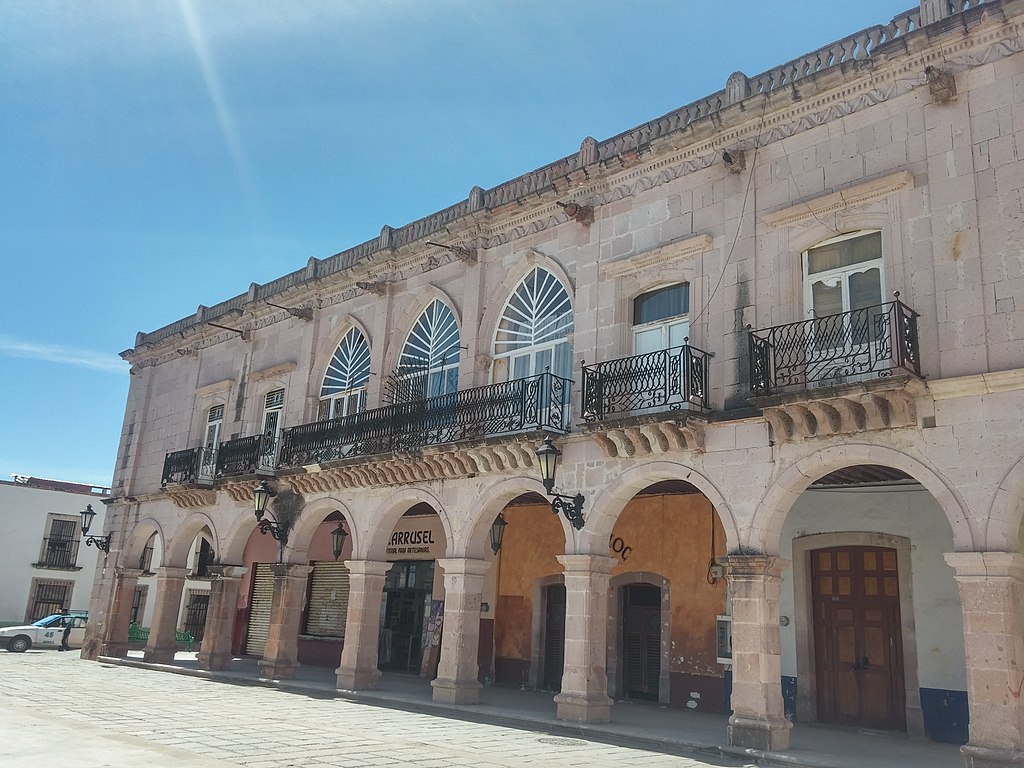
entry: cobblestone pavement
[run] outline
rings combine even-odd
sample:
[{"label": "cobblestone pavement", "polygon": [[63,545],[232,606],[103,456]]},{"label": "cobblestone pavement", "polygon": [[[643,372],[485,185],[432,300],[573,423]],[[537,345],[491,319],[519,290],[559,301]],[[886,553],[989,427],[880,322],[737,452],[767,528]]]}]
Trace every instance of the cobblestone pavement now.
[{"label": "cobblestone pavement", "polygon": [[309,693],[296,693],[261,687],[233,685],[196,678],[82,661],[75,652],[32,651],[22,654],[0,653],[0,765],[18,767],[44,761],[67,768],[204,768],[215,765],[272,768],[287,766],[407,766],[419,768],[526,766],[663,766],[671,768],[742,765],[712,756],[699,759],[661,754],[595,742],[376,707]]}]

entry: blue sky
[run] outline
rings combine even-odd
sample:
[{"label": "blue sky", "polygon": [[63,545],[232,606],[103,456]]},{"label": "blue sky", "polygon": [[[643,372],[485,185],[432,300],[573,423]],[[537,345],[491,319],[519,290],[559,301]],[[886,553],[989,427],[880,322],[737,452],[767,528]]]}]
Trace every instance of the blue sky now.
[{"label": "blue sky", "polygon": [[695,2],[691,0],[514,0],[337,0],[333,2],[220,0],[73,1],[3,0],[0,9],[0,391],[6,418],[0,433],[0,480],[13,473],[108,485],[112,476],[128,383],[127,367],[116,354],[133,345],[136,331],[156,328],[303,266],[311,255],[321,259],[464,198],[475,184],[487,188],[576,151],[585,135],[604,139],[720,89],[736,69],[753,75],[908,9],[914,0]]}]

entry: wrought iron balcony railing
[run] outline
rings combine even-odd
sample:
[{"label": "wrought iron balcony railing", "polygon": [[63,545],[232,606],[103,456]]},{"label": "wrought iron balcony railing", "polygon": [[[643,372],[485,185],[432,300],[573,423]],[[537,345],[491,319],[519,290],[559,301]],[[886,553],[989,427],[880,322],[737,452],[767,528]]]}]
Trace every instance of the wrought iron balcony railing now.
[{"label": "wrought iron balcony railing", "polygon": [[278,440],[274,433],[238,438],[221,443],[217,451],[215,473],[216,478],[255,474],[273,474],[275,466]]},{"label": "wrought iron balcony railing", "polygon": [[203,484],[212,483],[215,472],[217,457],[217,447],[198,447],[167,453],[165,458],[161,480],[161,486],[174,485]]},{"label": "wrought iron balcony railing", "polygon": [[41,567],[61,569],[71,569],[77,567],[77,556],[80,541],[61,537],[48,537],[43,539],[43,546],[40,561],[36,564]]},{"label": "wrought iron balcony railing", "polygon": [[452,393],[417,401],[395,404],[338,418],[297,426],[283,431],[278,465],[282,467],[306,466],[355,456],[380,454],[503,434],[543,429],[561,432],[568,431],[571,381],[547,372],[537,376]]},{"label": "wrought iron balcony railing", "polygon": [[758,396],[796,389],[835,385],[870,378],[891,376],[898,368],[920,377],[920,367],[917,324],[918,314],[900,301],[897,291],[892,302],[761,330],[748,330],[752,393]]},{"label": "wrought iron balcony railing", "polygon": [[653,352],[599,363],[583,367],[583,418],[587,421],[599,421],[614,416],[645,413],[667,410],[693,409],[703,411],[708,409],[709,354],[689,345]]}]

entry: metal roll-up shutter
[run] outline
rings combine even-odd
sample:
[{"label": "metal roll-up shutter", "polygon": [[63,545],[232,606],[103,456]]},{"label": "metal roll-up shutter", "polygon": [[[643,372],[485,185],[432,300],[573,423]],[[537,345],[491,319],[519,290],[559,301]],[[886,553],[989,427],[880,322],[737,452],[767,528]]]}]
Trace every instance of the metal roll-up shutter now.
[{"label": "metal roll-up shutter", "polygon": [[246,645],[246,655],[262,657],[268,637],[274,588],[274,576],[269,563],[255,563]]},{"label": "metal roll-up shutter", "polygon": [[311,577],[306,627],[305,632],[310,636],[344,638],[349,594],[349,572],[344,563],[325,561],[314,563]]}]

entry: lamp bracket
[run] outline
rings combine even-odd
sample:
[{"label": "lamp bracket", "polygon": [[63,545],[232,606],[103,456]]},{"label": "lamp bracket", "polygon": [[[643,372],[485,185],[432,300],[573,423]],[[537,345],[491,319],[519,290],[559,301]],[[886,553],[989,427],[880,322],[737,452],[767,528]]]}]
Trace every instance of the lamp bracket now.
[{"label": "lamp bracket", "polygon": [[585,498],[581,493],[571,496],[555,493],[548,491],[548,494],[551,498],[551,506],[554,514],[562,514],[566,519],[576,530],[581,530],[585,523],[585,521],[582,511]]},{"label": "lamp bracket", "polygon": [[276,520],[272,520],[269,516],[265,516],[259,520],[258,527],[262,535],[269,534],[283,546],[287,544],[288,536],[288,526],[283,524]]},{"label": "lamp bracket", "polygon": [[111,544],[112,534],[108,534],[106,537],[88,536],[85,540],[86,546],[94,546],[99,550],[105,553],[109,553]]}]

